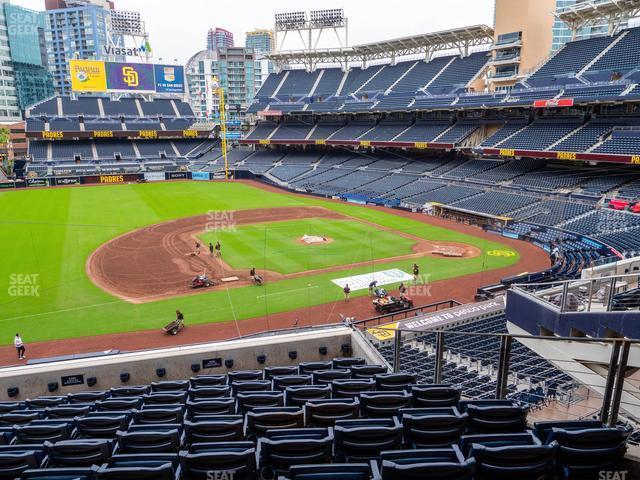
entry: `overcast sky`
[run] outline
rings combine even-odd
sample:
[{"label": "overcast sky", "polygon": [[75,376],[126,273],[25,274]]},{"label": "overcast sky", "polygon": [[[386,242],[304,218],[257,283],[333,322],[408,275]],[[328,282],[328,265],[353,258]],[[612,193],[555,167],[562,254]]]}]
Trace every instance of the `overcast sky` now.
[{"label": "overcast sky", "polygon": [[[209,28],[218,26],[233,31],[237,45],[244,44],[244,33],[255,28],[272,28],[274,12],[282,12],[337,8],[344,8],[350,23],[349,34],[349,44],[364,43],[478,24],[493,25],[494,0],[290,0],[114,0],[118,9],[140,11],[147,25],[156,60],[162,57],[165,61],[176,58],[183,62],[206,45],[206,33]],[[39,10],[44,9],[44,0],[10,0],[15,4]],[[288,42],[285,48],[296,48],[298,44]],[[326,39],[330,39],[328,31]]]}]

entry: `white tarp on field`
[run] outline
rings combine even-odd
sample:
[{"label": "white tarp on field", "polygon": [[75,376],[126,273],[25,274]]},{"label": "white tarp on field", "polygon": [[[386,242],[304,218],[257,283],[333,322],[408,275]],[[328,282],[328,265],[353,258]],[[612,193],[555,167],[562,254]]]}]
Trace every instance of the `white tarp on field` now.
[{"label": "white tarp on field", "polygon": [[343,288],[348,284],[351,290],[354,291],[368,289],[371,282],[375,280],[378,286],[388,285],[402,282],[412,280],[413,276],[399,269],[392,269],[383,271],[331,280],[333,283]]}]

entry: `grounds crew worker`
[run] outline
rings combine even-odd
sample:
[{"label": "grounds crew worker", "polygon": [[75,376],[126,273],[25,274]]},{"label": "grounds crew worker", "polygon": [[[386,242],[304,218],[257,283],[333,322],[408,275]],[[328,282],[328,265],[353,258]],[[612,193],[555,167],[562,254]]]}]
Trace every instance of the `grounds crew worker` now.
[{"label": "grounds crew worker", "polygon": [[25,349],[24,344],[19,334],[20,333],[16,333],[14,340],[14,344],[16,348],[18,355],[18,360],[22,360],[26,358],[25,353]]},{"label": "grounds crew worker", "polygon": [[345,299],[345,302],[348,302],[351,289],[350,288],[348,284],[346,284],[343,290]]}]

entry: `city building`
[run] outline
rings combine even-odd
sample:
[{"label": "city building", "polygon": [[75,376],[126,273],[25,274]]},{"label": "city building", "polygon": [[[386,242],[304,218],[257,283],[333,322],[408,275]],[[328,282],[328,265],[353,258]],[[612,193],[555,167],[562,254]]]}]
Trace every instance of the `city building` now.
[{"label": "city building", "polygon": [[64,5],[64,8],[56,8],[47,10],[48,21],[46,31],[46,41],[49,69],[53,76],[55,89],[60,94],[67,95],[71,93],[68,65],[69,60],[76,58],[81,59],[103,59],[103,47],[108,44],[108,35],[110,19],[110,12],[114,3],[104,0],[58,0],[47,3],[47,7]]},{"label": "city building", "polygon": [[52,75],[49,71],[45,40],[46,14],[8,3],[4,3],[4,13],[15,80],[15,86],[19,109],[23,115],[27,108],[42,100],[50,97],[55,93]]},{"label": "city building", "polygon": [[248,48],[253,49],[257,55],[269,53],[275,50],[274,35],[272,30],[257,29],[246,33],[245,47]]},{"label": "city building", "polygon": [[25,132],[25,121],[14,122],[0,123],[0,128],[6,128],[9,132],[9,143],[0,145],[0,159],[13,161],[27,158],[28,154],[28,143]]},{"label": "city building", "polygon": [[0,40],[0,121],[14,122],[21,119],[21,115],[16,92],[15,81],[15,76],[11,60],[11,55],[9,46],[8,31],[6,24],[4,9],[7,0],[0,0]]},{"label": "city building", "polygon": [[[553,27],[553,37],[552,50],[557,51],[566,43],[572,40],[572,33],[569,27],[563,22],[556,18]],[[577,34],[576,39],[588,38],[599,35],[606,35],[608,32],[608,21],[603,18],[600,22],[582,29]],[[564,9],[583,3],[588,0],[557,0],[556,8],[556,12],[560,12]],[[622,22],[619,28],[624,29],[628,27],[628,22]]]},{"label": "city building", "polygon": [[107,9],[114,9],[114,2],[111,0],[45,0],[45,9],[50,10],[66,8],[70,8],[76,6],[89,5],[93,5]]},{"label": "city building", "polygon": [[496,90],[508,89],[538,66],[550,54],[552,42],[552,29],[554,18],[551,14],[555,8],[556,0],[496,0],[495,6],[493,55],[487,77],[489,90]]},{"label": "city building", "polygon": [[187,81],[190,105],[199,119],[211,119],[215,120],[219,118],[219,101],[213,82],[214,76],[225,91],[227,110],[227,117],[231,120],[241,119],[243,112],[247,109],[261,85],[262,80],[261,65],[262,61],[257,61],[254,50],[238,47],[204,50],[194,55],[187,63],[185,71]]},{"label": "city building", "polygon": [[221,28],[217,27],[214,29],[210,29],[207,34],[207,38],[206,47],[207,50],[215,50],[221,48],[225,48],[234,47],[234,37],[233,33]]}]

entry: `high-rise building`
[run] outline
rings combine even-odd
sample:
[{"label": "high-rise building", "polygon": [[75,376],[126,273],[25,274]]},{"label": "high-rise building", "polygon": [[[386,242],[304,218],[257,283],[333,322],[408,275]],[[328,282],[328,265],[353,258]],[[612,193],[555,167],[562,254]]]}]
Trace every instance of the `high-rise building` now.
[{"label": "high-rise building", "polygon": [[35,11],[5,2],[4,7],[4,13],[15,80],[15,85],[19,108],[23,114],[25,110],[34,104],[53,95],[54,91],[53,78],[48,69],[45,37],[46,15],[42,12]]},{"label": "high-rise building", "polygon": [[114,9],[114,2],[111,0],[45,0],[45,9],[50,10],[66,8],[70,8],[76,6],[95,5],[107,9]]},{"label": "high-rise building", "polygon": [[49,68],[54,78],[54,84],[57,92],[64,95],[71,93],[70,79],[68,69],[68,61],[74,59],[103,59],[103,47],[108,44],[108,35],[110,20],[110,11],[113,6],[112,2],[105,0],[52,0],[52,6],[66,5],[62,8],[55,8],[47,11],[48,21],[46,31],[46,40]]},{"label": "high-rise building", "polygon": [[202,119],[210,119],[217,120],[219,116],[219,102],[213,86],[213,77],[217,78],[225,93],[227,109],[227,118],[231,120],[240,119],[242,115],[253,99],[261,83],[260,62],[256,60],[255,52],[251,49],[235,47],[212,50],[206,50],[199,52],[188,61],[185,71],[186,75],[190,102],[196,116]]},{"label": "high-rise building", "polygon": [[246,33],[246,38],[245,47],[253,49],[258,54],[263,54],[272,52],[275,48],[273,31],[269,30],[257,29]]},{"label": "high-rise building", "polygon": [[211,29],[208,31],[206,49],[209,50],[215,50],[221,48],[227,48],[234,47],[234,38],[233,33],[222,28],[216,27],[215,29]]},{"label": "high-rise building", "polygon": [[0,40],[0,121],[6,122],[7,121],[14,122],[21,118],[20,110],[18,102],[15,84],[15,73],[12,65],[8,34],[9,32],[7,27],[4,9],[7,0],[0,0]]},{"label": "high-rise building", "polygon": [[[553,38],[552,51],[556,51],[561,48],[564,44],[572,40],[572,33],[568,26],[563,22],[556,18],[553,27]],[[608,21],[603,18],[600,22],[582,29],[576,34],[576,39],[580,39],[587,38],[599,35],[606,35],[608,32]],[[556,0],[556,12],[560,12],[564,9],[583,3],[588,0]],[[619,28],[627,28],[627,22],[622,22]]]}]

